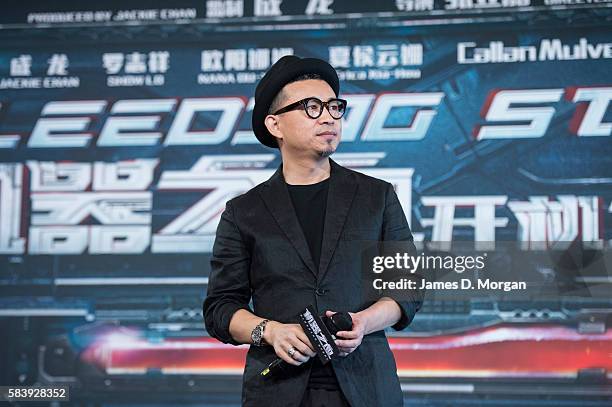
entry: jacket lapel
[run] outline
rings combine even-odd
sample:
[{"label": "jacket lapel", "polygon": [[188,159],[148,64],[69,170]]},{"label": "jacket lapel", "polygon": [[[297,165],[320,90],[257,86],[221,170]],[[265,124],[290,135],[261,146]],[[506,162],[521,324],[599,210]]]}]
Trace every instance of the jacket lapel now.
[{"label": "jacket lapel", "polygon": [[265,184],[260,193],[267,207],[273,216],[279,226],[294,247],[305,264],[315,277],[318,275],[305,237],[292,204],[289,194],[282,172],[282,164],[274,174]]},{"label": "jacket lapel", "polygon": [[357,188],[357,184],[350,172],[330,159],[331,171],[321,251],[320,262],[318,270],[315,266],[305,237],[292,204],[282,172],[282,164],[267,182],[260,193],[266,205],[281,229],[292,244],[307,267],[320,283],[326,273],[330,262],[336,248]]},{"label": "jacket lapel", "polygon": [[330,159],[331,168],[331,172],[326,211],[320,261],[317,281],[321,282],[325,275],[341,234],[357,188],[357,184],[352,173]]}]

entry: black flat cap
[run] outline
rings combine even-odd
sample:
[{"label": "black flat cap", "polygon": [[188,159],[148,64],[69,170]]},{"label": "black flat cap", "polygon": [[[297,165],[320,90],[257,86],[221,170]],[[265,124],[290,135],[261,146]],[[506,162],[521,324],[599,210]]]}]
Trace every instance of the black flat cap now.
[{"label": "black flat cap", "polygon": [[339,93],[339,78],[334,68],[327,62],[323,60],[314,58],[302,58],[292,55],[288,55],[281,58],[271,67],[259,82],[255,91],[255,103],[252,116],[252,127],[255,135],[260,142],[265,145],[272,148],[278,148],[276,138],[269,133],[264,123],[265,118],[268,114],[271,103],[283,87],[299,76],[306,74],[317,74],[330,85],[337,97]]}]

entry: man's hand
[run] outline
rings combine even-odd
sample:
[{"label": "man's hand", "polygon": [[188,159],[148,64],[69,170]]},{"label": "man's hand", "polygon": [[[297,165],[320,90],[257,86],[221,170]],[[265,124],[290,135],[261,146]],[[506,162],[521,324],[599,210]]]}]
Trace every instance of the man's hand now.
[{"label": "man's hand", "polygon": [[[340,351],[340,356],[347,356],[355,350],[361,344],[366,331],[365,320],[358,314],[348,312],[352,319],[353,325],[351,331],[339,331],[335,334],[337,338],[335,342]],[[325,315],[330,318],[335,312],[328,310]]]},{"label": "man's hand", "polygon": [[269,321],[264,330],[264,339],[268,344],[273,345],[276,355],[286,362],[293,365],[298,366],[304,363],[316,354],[308,338],[299,324],[284,324],[274,321]]}]

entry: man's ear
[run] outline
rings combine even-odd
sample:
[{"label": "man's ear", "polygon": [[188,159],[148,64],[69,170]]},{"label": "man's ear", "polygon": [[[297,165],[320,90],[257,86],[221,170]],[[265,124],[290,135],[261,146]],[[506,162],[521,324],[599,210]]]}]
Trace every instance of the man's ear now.
[{"label": "man's ear", "polygon": [[280,131],[278,118],[274,115],[267,115],[264,121],[264,123],[269,132],[276,138],[277,138],[277,142],[283,139],[283,136],[281,131]]}]

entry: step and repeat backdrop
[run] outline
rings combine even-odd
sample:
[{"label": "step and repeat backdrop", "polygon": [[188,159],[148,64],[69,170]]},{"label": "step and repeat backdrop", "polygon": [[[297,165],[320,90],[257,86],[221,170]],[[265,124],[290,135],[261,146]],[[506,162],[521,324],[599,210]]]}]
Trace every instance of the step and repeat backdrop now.
[{"label": "step and repeat backdrop", "polygon": [[[180,398],[182,403],[238,404],[246,347],[226,346],[208,337],[202,322],[201,303],[206,294],[211,248],[224,203],[270,177],[280,163],[279,152],[259,145],[250,128],[254,89],[258,80],[278,58],[290,54],[327,59],[341,77],[341,96],[348,100],[341,145],[332,158],[341,164],[393,183],[417,241],[519,242],[524,249],[567,243],[584,258],[589,248],[606,249],[612,240],[612,29],[612,3],[569,0],[412,0],[387,2],[246,0],[189,1],[171,3],[128,1],[85,6],[9,2],[0,20],[0,324],[3,334],[1,385],[69,384],[72,403],[173,405]],[[606,405],[612,396],[612,296],[560,297],[550,300],[502,301],[495,297],[452,301],[428,301],[407,331],[389,334],[406,400],[440,406],[452,399],[458,405]],[[591,284],[612,294],[610,271],[587,274],[578,266],[571,270],[543,269],[569,290]]]}]

